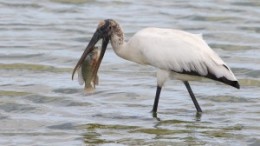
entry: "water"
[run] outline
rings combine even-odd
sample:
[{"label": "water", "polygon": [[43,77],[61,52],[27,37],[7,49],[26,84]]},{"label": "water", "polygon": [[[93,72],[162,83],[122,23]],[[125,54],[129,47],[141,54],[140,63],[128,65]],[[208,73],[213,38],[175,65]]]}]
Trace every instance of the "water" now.
[{"label": "water", "polygon": [[[70,0],[29,0],[25,1],[15,0],[0,0],[0,7],[0,88],[0,145],[132,145],[251,145],[260,145],[260,53],[259,49],[260,43],[260,1],[203,1],[199,2],[187,1],[128,1],[112,0],[108,1]],[[241,90],[208,80],[190,83],[204,112],[201,116],[196,114],[194,106],[183,84],[178,80],[169,81],[163,89],[159,106],[158,119],[154,118],[150,112],[153,103],[156,85],[155,68],[142,66],[124,60],[116,56],[110,46],[104,57],[99,73],[100,83],[94,94],[87,95],[83,94],[83,87],[71,79],[71,72],[93,33],[99,21],[108,18],[112,18],[118,21],[124,29],[127,39],[137,31],[148,26],[164,27],[182,29],[194,33],[204,33],[204,38],[233,70],[241,85]]]}]

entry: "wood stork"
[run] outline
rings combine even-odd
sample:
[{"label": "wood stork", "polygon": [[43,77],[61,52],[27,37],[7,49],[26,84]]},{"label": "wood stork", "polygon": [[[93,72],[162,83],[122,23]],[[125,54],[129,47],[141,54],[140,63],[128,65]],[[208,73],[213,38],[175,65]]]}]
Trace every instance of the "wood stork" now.
[{"label": "wood stork", "polygon": [[199,113],[202,111],[193,93],[188,81],[195,80],[199,80],[203,77],[224,83],[239,89],[240,85],[231,70],[213,50],[208,45],[203,39],[201,35],[191,33],[179,30],[172,29],[156,28],[151,27],[143,29],[138,32],[125,43],[123,30],[115,20],[107,19],[100,22],[94,34],[89,43],[75,67],[73,71],[72,78],[77,68],[81,65],[88,53],[92,51],[98,40],[103,39],[102,44],[101,56],[98,61],[101,61],[104,55],[107,46],[110,40],[113,49],[117,55],[124,59],[143,65],[150,65],[158,68],[157,75],[157,88],[152,112],[156,114],[157,110],[161,89],[167,79],[171,79],[174,78],[182,81],[186,87],[196,108]]}]

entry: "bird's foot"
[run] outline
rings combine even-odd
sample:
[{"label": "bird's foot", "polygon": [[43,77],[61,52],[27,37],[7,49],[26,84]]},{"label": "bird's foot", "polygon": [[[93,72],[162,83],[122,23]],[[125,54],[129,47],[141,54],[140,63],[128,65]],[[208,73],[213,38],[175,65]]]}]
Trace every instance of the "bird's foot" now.
[{"label": "bird's foot", "polygon": [[151,114],[152,112],[152,117],[156,119],[158,121],[160,121],[160,118],[157,117],[157,112],[154,112],[152,109]]},{"label": "bird's foot", "polygon": [[195,119],[197,121],[201,121],[202,112],[196,112]]}]

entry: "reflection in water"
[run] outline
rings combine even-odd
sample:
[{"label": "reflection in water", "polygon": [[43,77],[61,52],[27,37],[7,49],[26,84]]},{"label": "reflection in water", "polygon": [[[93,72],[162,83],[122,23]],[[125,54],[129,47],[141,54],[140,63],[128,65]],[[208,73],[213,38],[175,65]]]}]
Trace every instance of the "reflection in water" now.
[{"label": "reflection in water", "polygon": [[[212,128],[200,125],[207,124],[196,120],[194,121],[170,120],[163,120],[159,121],[155,121],[155,126],[151,127],[144,128],[143,126],[137,126],[117,125],[109,124],[111,125],[95,124],[88,124],[77,127],[83,129],[87,132],[83,134],[85,145],[97,144],[112,143],[132,145],[145,145],[154,144],[155,141],[159,145],[170,144],[170,145],[174,144],[178,144],[178,142],[172,142],[174,139],[178,141],[181,140],[185,141],[188,144],[205,144],[205,142],[199,138],[201,138],[201,129],[210,129]],[[114,140],[114,137],[121,134],[124,134],[121,139]],[[152,140],[150,141],[146,141],[145,138]],[[218,133],[220,132],[215,132]]]},{"label": "reflection in water", "polygon": [[[145,128],[142,126],[132,126],[112,124],[107,125],[103,124],[88,124],[80,126],[78,128],[87,130],[83,135],[86,145],[97,144],[103,144],[108,143],[112,144],[115,143],[119,144],[136,145],[136,144],[141,145],[147,145],[152,144],[155,142],[160,145],[169,144],[171,145],[176,144],[181,144],[177,141],[185,141],[186,144],[191,145],[197,145],[206,144],[206,141],[203,140],[203,138],[210,137],[214,137],[216,138],[221,137],[225,137],[234,138],[234,135],[230,134],[230,132],[235,131],[241,131],[244,127],[241,125],[226,126],[218,127],[214,127],[214,125],[210,126],[209,127],[210,123],[201,121],[201,114],[196,114],[194,121],[174,120],[163,120],[157,121],[156,119],[154,126]],[[114,140],[117,135],[121,136],[121,139]],[[143,140],[146,138],[150,139],[150,141]],[[122,116],[120,119],[121,120],[125,119]],[[140,136],[143,136],[141,141]],[[177,140],[174,143],[173,140]],[[121,134],[125,134],[123,136]]]}]

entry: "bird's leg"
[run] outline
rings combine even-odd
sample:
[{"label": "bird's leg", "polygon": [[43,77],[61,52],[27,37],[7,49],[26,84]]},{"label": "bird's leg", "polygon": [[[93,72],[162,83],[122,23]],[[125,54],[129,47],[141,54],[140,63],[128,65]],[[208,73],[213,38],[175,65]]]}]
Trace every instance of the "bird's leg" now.
[{"label": "bird's leg", "polygon": [[202,111],[199,104],[196,99],[189,84],[188,81],[183,81],[183,82],[185,85],[187,89],[194,104],[197,110],[197,112],[201,113]]},{"label": "bird's leg", "polygon": [[153,107],[152,111],[153,113],[157,113],[157,110],[160,96],[161,88],[163,88],[157,85],[157,88],[155,98]]}]

